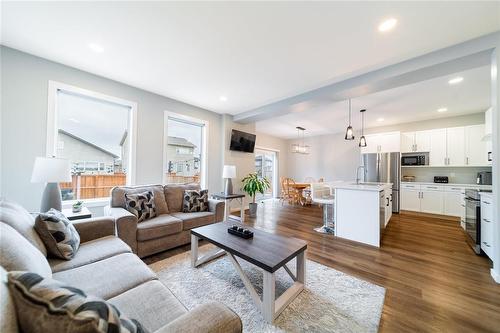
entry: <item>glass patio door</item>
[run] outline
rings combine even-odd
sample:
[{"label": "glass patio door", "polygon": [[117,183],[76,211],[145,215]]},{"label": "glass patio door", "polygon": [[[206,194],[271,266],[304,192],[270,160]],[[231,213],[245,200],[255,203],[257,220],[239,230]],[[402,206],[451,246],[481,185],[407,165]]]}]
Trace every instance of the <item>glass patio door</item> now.
[{"label": "glass patio door", "polygon": [[255,149],[255,170],[260,177],[264,177],[268,179],[271,185],[271,186],[263,195],[259,193],[257,194],[256,199],[260,200],[265,199],[272,198],[273,196],[275,184],[276,164],[276,152],[267,150],[259,149]]}]

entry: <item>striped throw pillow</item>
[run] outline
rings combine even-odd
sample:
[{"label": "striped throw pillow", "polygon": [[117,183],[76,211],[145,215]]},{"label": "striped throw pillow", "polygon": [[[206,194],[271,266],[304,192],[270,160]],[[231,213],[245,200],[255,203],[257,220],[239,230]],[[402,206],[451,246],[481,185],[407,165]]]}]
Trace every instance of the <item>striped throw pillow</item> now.
[{"label": "striped throw pillow", "polygon": [[111,304],[99,298],[86,295],[83,291],[66,285],[59,281],[48,278],[43,278],[37,274],[28,272],[8,272],[8,285],[14,300],[18,322],[22,331],[26,333],[35,332],[41,333],[48,332],[78,332],[101,333],[140,333],[147,332],[138,321],[122,316],[117,308]]},{"label": "striped throw pillow", "polygon": [[80,244],[80,236],[71,222],[60,212],[54,209],[50,209],[48,212],[39,214],[35,221],[35,229],[46,246],[48,254],[49,254],[58,258],[69,260],[75,256]]}]

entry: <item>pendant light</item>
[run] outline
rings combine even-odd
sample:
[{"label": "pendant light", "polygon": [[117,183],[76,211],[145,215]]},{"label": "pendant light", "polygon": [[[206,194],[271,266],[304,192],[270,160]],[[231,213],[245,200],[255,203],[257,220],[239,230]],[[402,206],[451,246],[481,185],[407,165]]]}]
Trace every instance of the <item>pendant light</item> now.
[{"label": "pendant light", "polygon": [[366,109],[365,109],[360,110],[360,111],[362,118],[361,136],[360,139],[359,143],[359,147],[365,147],[367,146],[366,139],[364,135],[364,114],[366,111]]},{"label": "pendant light", "polygon": [[305,144],[305,128],[298,126],[297,128],[296,126],[297,132],[297,139],[298,143],[292,144],[292,153],[305,154],[309,154],[309,148],[311,147]]},{"label": "pendant light", "polygon": [[353,133],[353,129],[351,125],[351,99],[349,99],[349,123],[347,129],[346,128],[345,140],[354,140],[355,138]]}]

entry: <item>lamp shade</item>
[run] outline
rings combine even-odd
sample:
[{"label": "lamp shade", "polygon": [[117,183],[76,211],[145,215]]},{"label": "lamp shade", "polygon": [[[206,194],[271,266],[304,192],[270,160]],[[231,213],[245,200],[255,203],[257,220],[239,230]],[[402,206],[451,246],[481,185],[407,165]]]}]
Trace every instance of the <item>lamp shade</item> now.
[{"label": "lamp shade", "polygon": [[224,165],[223,170],[223,178],[236,178],[236,167],[233,165]]},{"label": "lamp shade", "polygon": [[32,183],[45,183],[72,182],[71,175],[70,162],[66,159],[46,157],[37,157],[34,164],[31,180]]}]

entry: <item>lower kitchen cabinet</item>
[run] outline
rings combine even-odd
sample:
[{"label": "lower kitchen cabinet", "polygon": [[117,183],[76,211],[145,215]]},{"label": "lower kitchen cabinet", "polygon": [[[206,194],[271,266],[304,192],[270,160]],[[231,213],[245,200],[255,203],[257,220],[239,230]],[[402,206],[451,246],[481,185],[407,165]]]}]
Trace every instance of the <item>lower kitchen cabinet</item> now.
[{"label": "lower kitchen cabinet", "polygon": [[400,206],[401,210],[414,211],[420,211],[421,207],[420,206],[420,190],[415,188],[406,188],[402,187],[401,190],[401,201]]},{"label": "lower kitchen cabinet", "polygon": [[492,200],[491,196],[481,195],[481,239],[481,248],[489,258],[493,260],[493,223],[492,204]]},{"label": "lower kitchen cabinet", "polygon": [[448,215],[452,216],[461,217],[464,211],[463,198],[462,189],[458,188],[458,190],[454,191],[450,190],[450,191],[445,190],[444,195],[444,215]]},{"label": "lower kitchen cabinet", "polygon": [[421,212],[436,214],[443,214],[444,208],[444,204],[443,200],[444,196],[443,192],[439,191],[429,190],[423,190],[420,192],[421,198],[420,202],[421,206]]}]

